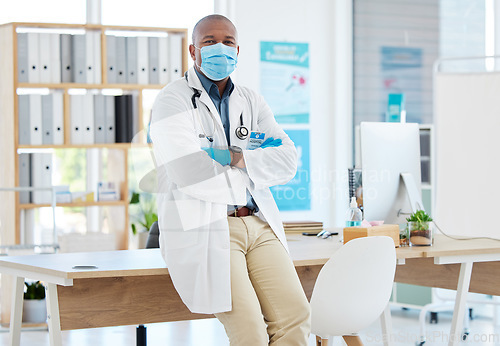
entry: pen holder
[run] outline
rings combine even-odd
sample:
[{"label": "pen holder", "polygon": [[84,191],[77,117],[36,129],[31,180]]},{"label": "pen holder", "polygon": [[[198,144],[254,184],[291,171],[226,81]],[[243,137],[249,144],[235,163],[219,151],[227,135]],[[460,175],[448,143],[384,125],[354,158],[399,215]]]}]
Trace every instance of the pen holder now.
[{"label": "pen holder", "polygon": [[433,222],[429,221],[430,222],[408,222],[409,238],[411,246],[431,246],[433,242]]}]

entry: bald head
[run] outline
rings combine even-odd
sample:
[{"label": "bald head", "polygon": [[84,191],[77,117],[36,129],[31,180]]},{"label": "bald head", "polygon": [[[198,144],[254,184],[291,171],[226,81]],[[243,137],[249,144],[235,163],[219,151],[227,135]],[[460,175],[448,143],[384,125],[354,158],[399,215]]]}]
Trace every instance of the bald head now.
[{"label": "bald head", "polygon": [[213,14],[204,17],[197,22],[193,29],[192,37],[192,41],[194,45],[198,46],[199,42],[203,37],[206,32],[211,30],[215,26],[227,31],[229,36],[233,36],[237,40],[237,32],[236,28],[232,22],[226,17],[222,15],[217,14]]}]

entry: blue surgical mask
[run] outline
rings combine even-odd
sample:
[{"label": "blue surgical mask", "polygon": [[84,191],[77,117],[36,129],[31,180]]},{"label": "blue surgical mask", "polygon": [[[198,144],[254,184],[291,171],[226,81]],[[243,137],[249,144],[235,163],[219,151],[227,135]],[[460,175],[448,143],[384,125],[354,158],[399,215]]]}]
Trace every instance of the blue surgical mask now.
[{"label": "blue surgical mask", "polygon": [[[219,81],[227,77],[235,70],[237,62],[237,48],[228,46],[221,43],[216,44],[202,47],[200,51],[202,61],[201,66],[197,65],[205,75],[205,76],[214,81]],[[196,45],[195,48],[200,49]]]}]

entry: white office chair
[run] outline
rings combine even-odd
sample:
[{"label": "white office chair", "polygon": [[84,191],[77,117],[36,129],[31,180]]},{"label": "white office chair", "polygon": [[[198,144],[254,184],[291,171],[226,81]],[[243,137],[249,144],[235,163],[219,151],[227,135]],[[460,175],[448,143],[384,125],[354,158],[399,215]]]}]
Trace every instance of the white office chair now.
[{"label": "white office chair", "polygon": [[316,281],[311,298],[312,328],[312,333],[316,335],[317,345],[327,346],[329,336],[342,336],[348,345],[362,345],[361,340],[356,334],[379,318],[386,307],[390,298],[395,273],[396,261],[396,255],[394,241],[389,237],[370,237],[351,240],[334,253],[321,270]]}]

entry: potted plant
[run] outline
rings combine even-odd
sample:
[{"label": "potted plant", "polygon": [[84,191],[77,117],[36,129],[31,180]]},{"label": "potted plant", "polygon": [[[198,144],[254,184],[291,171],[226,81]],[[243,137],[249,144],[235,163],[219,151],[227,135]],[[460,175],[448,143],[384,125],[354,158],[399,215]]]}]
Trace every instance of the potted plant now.
[{"label": "potted plant", "polygon": [[45,297],[45,287],[39,281],[34,282],[30,283],[25,282],[25,289],[23,307],[23,322],[32,323],[43,323],[46,321],[47,315]]},{"label": "potted plant", "polygon": [[132,214],[132,219],[135,221],[131,223],[132,233],[138,236],[138,248],[145,248],[149,232],[150,229],[154,222],[158,221],[158,216],[156,210],[156,204],[151,194],[141,194],[133,191],[129,204],[137,206],[136,207]]},{"label": "potted plant", "polygon": [[415,246],[428,246],[432,245],[433,240],[432,225],[433,220],[424,210],[419,210],[414,213],[408,218],[407,218],[409,234],[410,245]]}]

